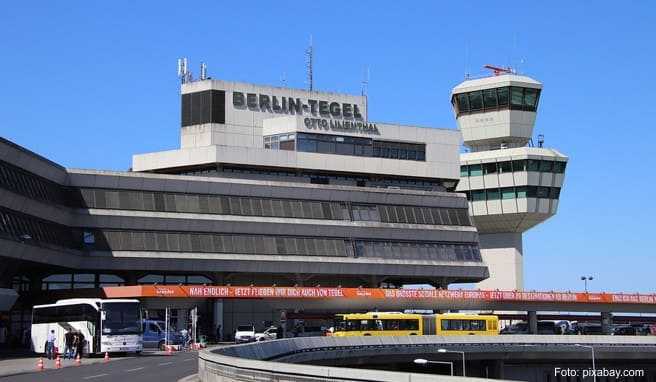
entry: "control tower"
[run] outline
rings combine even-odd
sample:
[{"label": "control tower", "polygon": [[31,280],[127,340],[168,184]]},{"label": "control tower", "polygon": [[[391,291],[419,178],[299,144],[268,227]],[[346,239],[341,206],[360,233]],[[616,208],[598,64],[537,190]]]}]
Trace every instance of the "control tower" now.
[{"label": "control tower", "polygon": [[533,144],[532,136],[542,88],[541,83],[529,77],[518,75],[510,69],[485,66],[494,71],[494,76],[466,80],[452,90],[452,104],[455,112],[457,123],[469,152],[460,155],[461,173],[457,191],[466,193],[469,201],[469,212],[479,232],[482,257],[489,269],[490,277],[476,285],[482,289],[523,290],[523,252],[522,233],[556,214],[568,158],[555,149],[543,147],[543,136],[538,136],[537,145]]}]

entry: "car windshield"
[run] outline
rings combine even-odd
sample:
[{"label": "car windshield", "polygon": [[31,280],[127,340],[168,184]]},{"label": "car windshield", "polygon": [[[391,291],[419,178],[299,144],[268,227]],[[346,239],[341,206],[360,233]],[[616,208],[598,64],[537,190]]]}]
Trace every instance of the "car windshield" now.
[{"label": "car windshield", "polygon": [[240,325],[242,326],[238,326],[237,331],[254,331],[254,327],[249,325]]},{"label": "car windshield", "polygon": [[115,303],[103,303],[102,307],[105,313],[105,317],[102,323],[102,330],[103,334],[115,335],[122,334],[142,334],[142,328],[140,308],[139,303],[123,302],[117,302]]}]

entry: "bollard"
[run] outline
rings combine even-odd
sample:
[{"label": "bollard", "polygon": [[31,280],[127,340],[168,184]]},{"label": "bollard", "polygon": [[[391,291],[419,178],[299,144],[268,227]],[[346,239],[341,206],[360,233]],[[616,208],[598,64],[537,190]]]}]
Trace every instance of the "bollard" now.
[{"label": "bollard", "polygon": [[62,367],[61,363],[61,359],[58,355],[56,359],[55,364],[56,369],[60,369]]},{"label": "bollard", "polygon": [[81,364],[81,359],[79,354],[78,353],[75,359],[75,364],[76,366],[80,366]]},{"label": "bollard", "polygon": [[110,360],[108,352],[106,352],[104,358],[104,363],[106,363],[110,361]]}]

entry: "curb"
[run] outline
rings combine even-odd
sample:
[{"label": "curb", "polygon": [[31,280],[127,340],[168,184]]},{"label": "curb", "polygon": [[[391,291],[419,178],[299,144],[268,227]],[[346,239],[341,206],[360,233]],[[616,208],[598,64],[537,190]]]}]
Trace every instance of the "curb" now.
[{"label": "curb", "polygon": [[199,382],[200,380],[198,376],[198,374],[193,374],[186,377],[180,379],[176,382]]}]

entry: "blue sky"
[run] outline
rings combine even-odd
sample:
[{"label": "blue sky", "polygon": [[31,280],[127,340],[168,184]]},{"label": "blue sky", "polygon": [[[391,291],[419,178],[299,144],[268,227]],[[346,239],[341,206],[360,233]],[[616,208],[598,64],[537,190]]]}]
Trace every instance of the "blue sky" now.
[{"label": "blue sky", "polygon": [[304,50],[312,34],[315,47],[315,88],[358,94],[365,67],[370,67],[370,120],[452,128],[456,126],[449,102],[449,90],[463,79],[465,71],[479,75],[484,64],[511,65],[544,83],[535,133],[545,134],[546,146],[554,147],[570,157],[558,215],[524,235],[526,289],[582,290],[581,274],[594,275],[591,290],[654,292],[654,196],[655,113],[656,6],[649,2],[419,2],[206,2],[125,1],[95,2],[84,1],[50,2],[4,2],[0,18],[0,71],[3,80],[0,95],[0,135],[68,167],[126,170],[132,154],[178,148],[179,106],[176,57],[187,56],[195,73],[201,60],[207,63],[211,77],[279,85],[284,72],[288,86],[304,87]]}]

